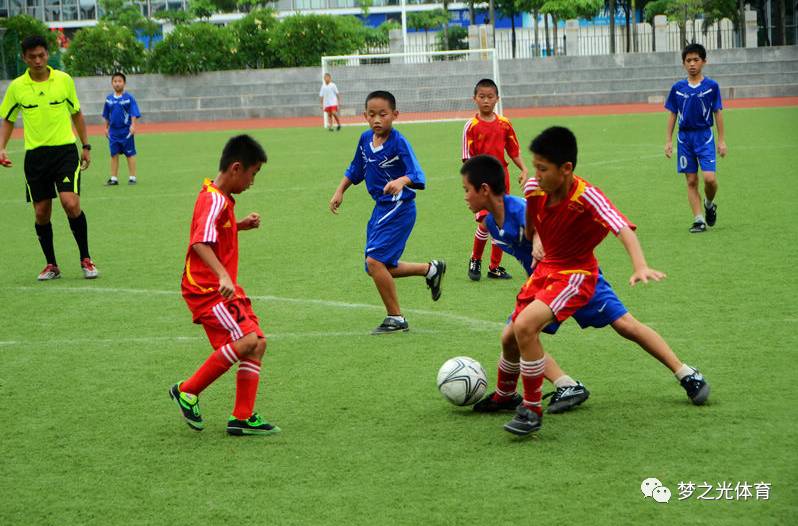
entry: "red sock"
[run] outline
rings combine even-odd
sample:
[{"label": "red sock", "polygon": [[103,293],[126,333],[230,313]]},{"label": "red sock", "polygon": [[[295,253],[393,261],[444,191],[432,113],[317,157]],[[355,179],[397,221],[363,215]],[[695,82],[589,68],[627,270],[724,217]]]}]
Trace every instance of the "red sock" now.
[{"label": "red sock", "polygon": [[236,419],[243,420],[247,420],[252,416],[260,378],[260,368],[261,362],[251,359],[245,359],[240,362],[236,378],[236,394],[233,415]]},{"label": "red sock", "polygon": [[489,236],[488,231],[481,226],[483,225],[478,225],[475,234],[473,247],[472,254],[471,258],[477,260],[481,260],[484,252],[485,246],[488,240]]},{"label": "red sock", "polygon": [[503,251],[498,245],[492,244],[491,250],[490,261],[489,269],[496,269],[500,264],[502,259]]},{"label": "red sock", "polygon": [[498,364],[498,376],[495,394],[493,398],[495,402],[506,402],[516,393],[517,389],[518,378],[520,374],[520,368],[519,363],[513,363],[506,360],[502,354]]},{"label": "red sock", "polygon": [[541,400],[542,396],[541,389],[544,377],[543,374],[545,358],[532,361],[525,361],[521,358],[520,365],[521,375],[524,388],[523,405],[536,413],[542,417],[542,409]]},{"label": "red sock", "polygon": [[204,389],[229,369],[238,359],[231,345],[227,344],[216,350],[191,377],[180,385],[180,391],[196,395],[200,394]]}]

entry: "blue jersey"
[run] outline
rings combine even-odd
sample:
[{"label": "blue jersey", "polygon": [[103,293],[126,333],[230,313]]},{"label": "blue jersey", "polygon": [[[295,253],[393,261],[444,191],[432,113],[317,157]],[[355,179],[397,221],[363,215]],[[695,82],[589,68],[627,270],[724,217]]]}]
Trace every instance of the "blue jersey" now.
[{"label": "blue jersey", "polygon": [[665,103],[665,108],[677,115],[677,120],[680,131],[701,130],[713,127],[713,114],[722,109],[720,89],[717,82],[708,77],[704,77],[702,81],[696,86],[691,86],[686,78],[674,84]]},{"label": "blue jersey", "polygon": [[493,215],[489,214],[485,217],[484,224],[488,229],[493,241],[497,245],[505,252],[513,256],[521,263],[528,275],[532,275],[532,243],[525,237],[526,204],[525,200],[519,197],[505,194],[503,198],[505,215],[503,226],[499,228]]},{"label": "blue jersey", "polygon": [[131,94],[125,92],[119,96],[114,93],[109,94],[106,99],[102,115],[105,120],[109,123],[109,135],[114,138],[124,138],[128,136],[132,118],[140,118],[141,116],[136,100]]},{"label": "blue jersey", "polygon": [[[344,175],[355,185],[365,180],[368,192],[377,203],[388,203],[396,201],[407,201],[415,198],[415,190],[425,189],[425,176],[409,143],[403,135],[393,128],[388,138],[383,144],[377,147],[372,146],[374,133],[371,129],[363,133],[360,137],[354,157]],[[383,194],[384,186],[389,182],[405,175],[411,180],[411,184],[405,186],[399,195]]]}]

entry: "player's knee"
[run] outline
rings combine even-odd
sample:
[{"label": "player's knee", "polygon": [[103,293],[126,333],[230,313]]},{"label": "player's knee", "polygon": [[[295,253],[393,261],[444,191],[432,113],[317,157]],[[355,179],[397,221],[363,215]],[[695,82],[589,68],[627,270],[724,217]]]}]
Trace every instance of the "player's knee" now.
[{"label": "player's knee", "polygon": [[698,179],[697,174],[687,174],[686,177],[686,183],[689,188],[693,189],[693,188],[697,189],[698,185]]},{"label": "player's knee", "polygon": [[376,260],[370,257],[366,257],[366,265],[367,271],[370,276],[373,276],[376,272],[385,267],[383,263]]},{"label": "player's knee", "polygon": [[704,175],[704,181],[705,185],[710,186],[716,186],[717,184],[717,180],[714,172],[705,172]]},{"label": "player's knee", "polygon": [[537,323],[527,323],[522,325],[517,323],[515,323],[513,327],[513,333],[517,341],[525,341],[539,337],[539,335],[543,328],[544,327]]},{"label": "player's knee", "polygon": [[[236,341],[234,346],[239,357],[243,359],[246,358],[255,358],[255,355],[259,339],[256,333],[253,332],[248,334]],[[265,348],[265,342],[264,344],[264,350]]]},{"label": "player's knee", "polygon": [[629,314],[628,313],[612,323],[613,329],[621,336],[629,340],[635,341],[639,336],[641,325],[639,321]]}]

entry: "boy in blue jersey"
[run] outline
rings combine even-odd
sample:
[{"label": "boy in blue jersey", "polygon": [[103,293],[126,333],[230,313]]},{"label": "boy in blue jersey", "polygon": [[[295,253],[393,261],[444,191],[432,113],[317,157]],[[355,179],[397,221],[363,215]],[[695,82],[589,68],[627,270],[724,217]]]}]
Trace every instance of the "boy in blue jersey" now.
[{"label": "boy in blue jersey", "polygon": [[433,302],[441,296],[441,282],[447,266],[443,260],[433,260],[428,263],[410,263],[399,260],[414,225],[416,216],[415,199],[416,191],[425,189],[425,176],[408,141],[391,125],[398,116],[395,97],[387,91],[374,91],[367,96],[364,115],[371,128],[361,135],[352,161],[329,203],[330,210],[336,215],[342,202],[345,191],[351,186],[365,181],[368,192],[375,201],[375,206],[367,228],[367,238],[365,250],[365,268],[374,281],[388,314],[382,324],[372,331],[374,335],[409,331],[409,326],[400,309],[394,278],[413,276],[425,276],[427,285],[431,290]]},{"label": "boy in blue jersey", "polygon": [[[718,83],[710,78],[703,76],[702,70],[706,62],[706,50],[702,45],[694,43],[686,46],[682,52],[682,60],[689,77],[674,83],[665,104],[665,108],[670,111],[666,131],[665,156],[670,159],[673,151],[672,136],[675,124],[678,119],[679,129],[677,136],[677,172],[686,174],[688,199],[695,220],[689,230],[692,234],[705,232],[707,227],[715,225],[717,218],[717,205],[713,202],[717,192],[715,143],[712,131],[713,117],[717,127],[717,151],[722,158],[727,154],[720,89]],[[697,172],[699,165],[703,175],[705,196],[702,215]]]},{"label": "boy in blue jersey", "polygon": [[136,121],[141,115],[136,101],[132,94],[125,91],[126,77],[123,73],[117,72],[112,75],[112,85],[114,92],[107,96],[102,115],[106,123],[106,136],[109,140],[111,163],[111,175],[106,184],[110,186],[118,185],[119,154],[126,155],[129,174],[128,184],[133,185],[137,184],[136,169],[136,153],[134,138]]},{"label": "boy in blue jersey", "polygon": [[[521,198],[505,194],[503,166],[491,156],[481,155],[468,160],[461,169],[466,202],[471,212],[488,211],[484,222],[496,244],[519,261],[528,275],[532,275],[535,265],[545,257],[539,239],[534,244],[527,238],[526,219],[526,202]],[[655,331],[632,316],[600,273],[594,294],[588,304],[576,311],[573,317],[581,328],[610,326],[620,335],[636,343],[672,371],[694,404],[701,406],[709,396],[709,385],[697,370],[681,362],[662,337]],[[502,354],[499,363],[499,381],[496,388],[503,400],[511,396],[510,402],[497,402],[494,392],[475,405],[474,410],[480,412],[493,412],[501,410],[513,410],[523,401],[516,391],[519,367],[519,350],[514,336],[511,322],[507,324],[501,336]],[[582,384],[573,380],[563,372],[552,358],[547,354],[543,373],[557,388],[547,410],[550,413],[562,412],[585,401],[589,394]],[[554,321],[544,329],[544,333],[555,334],[561,324]]]}]

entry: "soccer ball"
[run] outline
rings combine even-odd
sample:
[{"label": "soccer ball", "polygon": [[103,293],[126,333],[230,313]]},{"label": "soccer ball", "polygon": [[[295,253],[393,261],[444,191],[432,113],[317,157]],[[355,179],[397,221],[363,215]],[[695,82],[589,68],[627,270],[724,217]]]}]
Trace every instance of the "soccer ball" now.
[{"label": "soccer ball", "polygon": [[471,358],[462,356],[447,360],[440,369],[437,376],[437,386],[442,395],[451,403],[458,406],[472,405],[483,397],[487,389],[487,377],[485,371],[479,362]]}]

